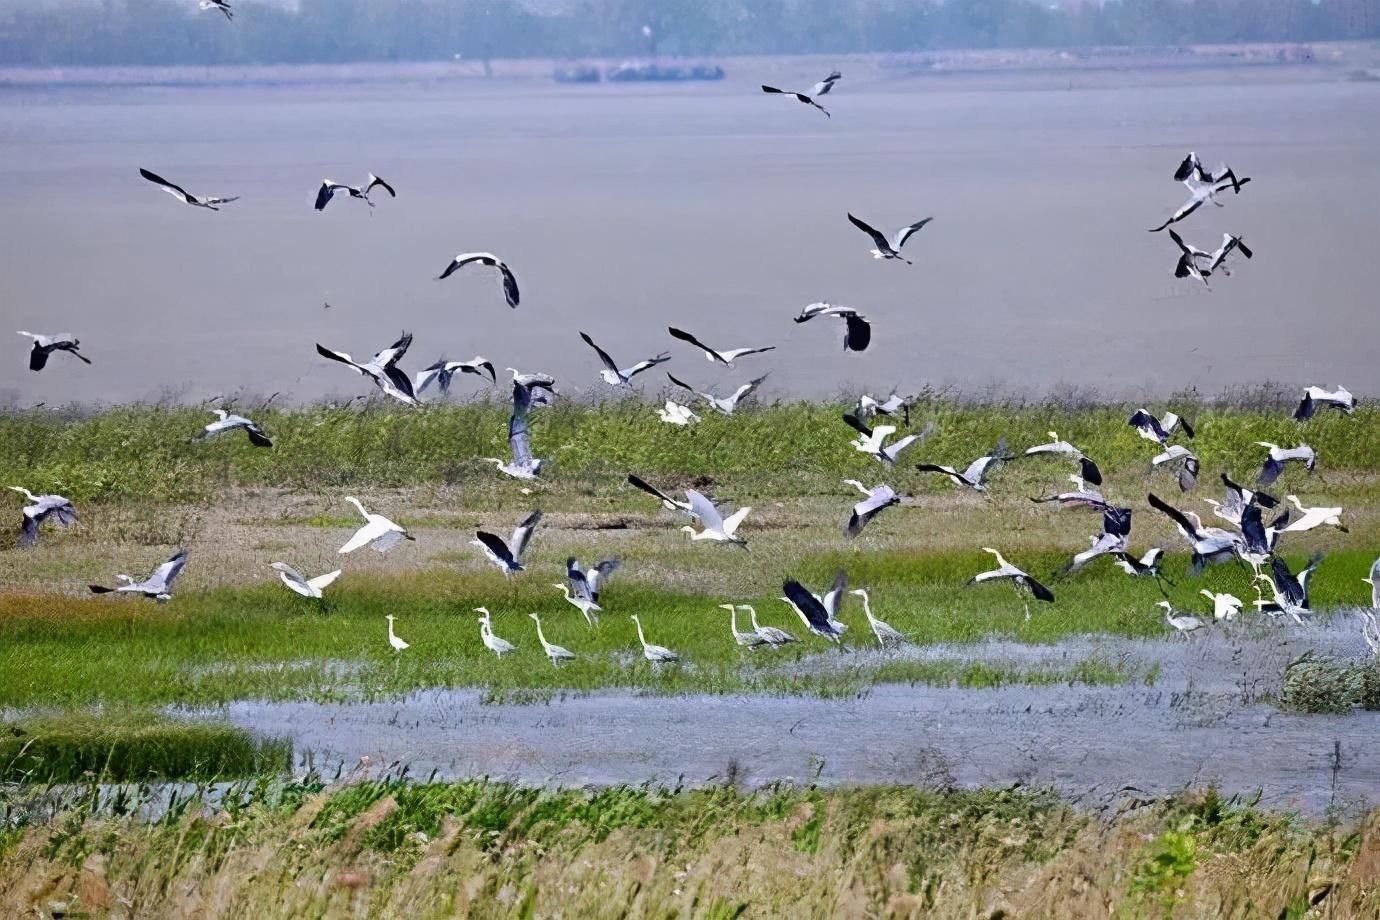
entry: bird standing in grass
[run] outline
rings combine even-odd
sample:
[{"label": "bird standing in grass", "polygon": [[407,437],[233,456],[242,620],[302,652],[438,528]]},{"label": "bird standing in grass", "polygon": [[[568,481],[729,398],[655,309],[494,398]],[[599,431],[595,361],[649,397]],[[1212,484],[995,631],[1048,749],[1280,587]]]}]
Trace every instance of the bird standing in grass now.
[{"label": "bird standing in grass", "polygon": [[635,614],[629,616],[636,625],[638,637],[642,647],[644,659],[653,663],[668,663],[677,662],[681,659],[678,654],[665,647],[648,643],[645,638],[639,616]]},{"label": "bird standing in grass", "polygon": [[1166,622],[1180,634],[1186,637],[1192,632],[1206,627],[1206,623],[1201,619],[1194,616],[1176,613],[1169,601],[1161,601],[1156,604],[1164,609]]},{"label": "bird standing in grass", "polygon": [[762,626],[758,621],[756,612],[754,607],[750,605],[737,605],[738,609],[749,611],[750,621],[755,633],[761,637],[769,644],[774,647],[778,647],[798,641],[795,636],[781,628],[770,626]]},{"label": "bird standing in grass", "polygon": [[538,614],[534,612],[528,614],[536,625],[536,631],[544,652],[553,665],[558,665],[563,662],[573,660],[577,657],[573,652],[561,646],[550,643],[545,639]]},{"label": "bird standing in grass", "polygon": [[884,647],[893,647],[906,643],[906,637],[888,624],[876,618],[873,614],[870,607],[870,598],[867,589],[858,588],[849,592],[862,598],[865,614],[869,624],[879,644]]},{"label": "bird standing in grass", "polygon": [[745,632],[739,631],[736,624],[736,614],[737,608],[733,603],[719,604],[720,609],[726,609],[730,614],[730,624],[731,634],[737,645],[741,647],[752,648],[767,644],[767,640],[757,631]]},{"label": "bird standing in grass", "polygon": [[409,648],[410,644],[397,636],[394,630],[395,615],[386,615],[387,625],[387,633],[390,646],[396,651],[400,652]]},{"label": "bird standing in grass", "polygon": [[505,654],[516,650],[516,645],[495,635],[492,630],[490,613],[485,607],[477,607],[473,611],[481,614],[478,620],[480,627],[481,639],[485,647],[494,652],[500,659]]}]

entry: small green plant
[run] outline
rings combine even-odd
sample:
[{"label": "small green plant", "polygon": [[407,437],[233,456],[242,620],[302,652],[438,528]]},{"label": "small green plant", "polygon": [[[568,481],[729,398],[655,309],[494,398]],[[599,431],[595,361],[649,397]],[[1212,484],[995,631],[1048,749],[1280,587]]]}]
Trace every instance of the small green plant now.
[{"label": "small green plant", "polygon": [[1162,833],[1151,845],[1149,855],[1136,867],[1131,886],[1132,894],[1138,898],[1157,901],[1162,907],[1167,915],[1182,895],[1182,885],[1193,873],[1197,865],[1197,843],[1194,832],[1198,820],[1191,815],[1182,818],[1175,827]]}]

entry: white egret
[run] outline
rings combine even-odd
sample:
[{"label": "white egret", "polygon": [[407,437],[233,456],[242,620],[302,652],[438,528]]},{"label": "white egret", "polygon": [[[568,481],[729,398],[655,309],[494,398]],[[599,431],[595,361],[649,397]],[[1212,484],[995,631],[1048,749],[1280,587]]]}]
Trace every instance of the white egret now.
[{"label": "white egret", "polygon": [[344,500],[353,504],[366,521],[344,545],[338,550],[338,554],[348,554],[368,544],[377,552],[385,553],[403,540],[413,541],[416,539],[402,527],[384,516],[369,512],[358,499],[347,495]]},{"label": "white egret", "polygon": [[409,648],[410,644],[397,636],[394,630],[395,615],[386,615],[387,625],[387,633],[390,646],[395,650],[400,652]]},{"label": "white egret", "polygon": [[1290,494],[1285,497],[1303,516],[1299,519],[1291,522],[1283,528],[1283,532],[1305,532],[1324,525],[1331,526],[1343,532],[1349,532],[1347,527],[1341,523],[1340,516],[1343,510],[1341,507],[1318,507],[1308,508],[1303,506],[1296,495]]},{"label": "white egret", "polygon": [[692,541],[702,541],[725,542],[747,548],[747,540],[737,536],[737,529],[752,509],[746,506],[740,508],[725,519],[715,505],[699,492],[687,488],[685,493],[693,514],[700,521],[701,529],[697,532],[693,526],[687,525],[680,529],[689,533]]}]

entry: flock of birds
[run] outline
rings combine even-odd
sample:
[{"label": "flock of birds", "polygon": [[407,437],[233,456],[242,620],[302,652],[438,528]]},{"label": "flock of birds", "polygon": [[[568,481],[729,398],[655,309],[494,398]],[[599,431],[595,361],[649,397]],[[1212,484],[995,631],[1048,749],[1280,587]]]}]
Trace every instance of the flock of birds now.
[{"label": "flock of birds", "polygon": [[[1206,525],[1197,512],[1178,508],[1151,492],[1147,503],[1174,523],[1191,553],[1191,573],[1198,574],[1209,565],[1235,561],[1253,571],[1258,612],[1307,624],[1311,617],[1308,586],[1321,556],[1295,574],[1275,550],[1282,536],[1329,526],[1345,530],[1339,507],[1305,507],[1295,495],[1285,496],[1292,510],[1266,491],[1292,462],[1313,473],[1318,455],[1306,442],[1287,447],[1262,441],[1263,455],[1253,489],[1220,474],[1224,497],[1204,500],[1227,527]],[[1073,463],[1072,490],[1032,501],[1097,513],[1102,525],[1086,549],[1074,555],[1060,575],[1074,574],[1104,556],[1133,577],[1153,577],[1163,587],[1161,546],[1135,556],[1130,549],[1132,509],[1113,504],[1099,490],[1104,483],[1098,464],[1082,450],[1050,431],[1050,441],[1013,453],[1004,440],[964,467],[927,462],[914,468],[943,476],[957,488],[984,494],[992,477],[1006,464],[1021,458],[1058,457]],[[410,376],[399,367],[413,341],[407,332],[364,361],[317,343],[319,356],[345,365],[370,380],[384,395],[412,407],[433,384],[446,394],[456,373],[476,375],[498,385],[494,363],[479,355],[466,362],[443,359]],[[896,421],[910,428],[910,402],[894,393],[883,401],[866,394],[841,417],[854,433],[851,446],[889,470],[936,429],[933,423],[897,437]],[[839,643],[848,627],[838,618],[847,595],[859,596],[870,630],[884,648],[904,643],[907,637],[874,615],[866,588],[849,591],[847,574],[840,571],[828,591],[818,595],[793,578],[783,581],[781,597],[811,634]],[[507,458],[480,458],[508,476],[525,481],[539,478],[544,461],[532,452],[530,414],[557,397],[554,376],[506,368],[512,376]],[[752,508],[740,507],[730,513],[693,488],[678,498],[629,473],[627,482],[691,522],[682,527],[692,540],[748,547],[739,531]],[[1172,473],[1182,493],[1196,488],[1200,459],[1184,441],[1196,438],[1191,421],[1168,412],[1161,417],[1139,408],[1127,423],[1159,450],[1149,463]],[[1190,198],[1154,231],[1166,230],[1229,190],[1237,195],[1249,181],[1225,165],[1210,173],[1191,152],[1173,175],[1190,190]],[[571,557],[558,589],[592,629],[599,623],[601,589],[621,564],[613,558],[587,568]],[[480,530],[471,542],[507,579],[525,570],[524,553],[543,516],[534,510],[506,537]],[[1229,255],[1254,256],[1239,236],[1228,234],[1215,251],[1192,248],[1172,228],[1168,233],[1180,250],[1175,276],[1200,280],[1228,272]],[[12,485],[25,499],[19,543],[34,545],[45,521],[67,528],[78,519],[73,503],[61,495],[39,495]],[[337,552],[345,556],[367,546],[381,554],[414,537],[402,525],[369,510],[353,496],[347,498],[365,521]],[[798,640],[783,628],[761,624],[753,606],[724,603],[733,642],[745,648],[778,647]],[[181,549],[142,580],[121,573],[116,587],[89,586],[94,593],[131,593],[166,602],[189,556]],[[853,479],[843,481],[863,496],[850,507],[843,532],[855,538],[882,513],[906,500],[886,482],[871,486]],[[1052,588],[989,547],[995,568],[976,574],[969,583],[1007,582],[1022,596],[1028,620],[1031,600],[1055,603]],[[814,302],[793,319],[800,324],[825,316],[842,322],[844,351],[865,352],[872,338],[870,321],[855,308]],[[582,330],[579,337],[598,357],[600,379],[612,388],[631,388],[635,377],[672,360],[668,350],[624,366]],[[437,281],[473,266],[495,270],[507,306],[521,305],[518,279],[506,261],[489,252],[463,252],[449,261]],[[890,237],[849,212],[846,218],[872,241],[874,259],[911,263],[902,249],[933,217],[906,224]],[[732,369],[743,358],[772,352],[775,345],[722,348],[678,327],[668,327],[669,337],[700,352],[710,364]],[[767,378],[765,373],[721,396],[667,373],[669,381],[715,411],[729,417]],[[370,195],[380,189],[395,199],[395,187],[371,172],[358,187],[323,179],[313,206],[322,211],[339,194],[376,206]],[[219,409],[197,437],[207,438],[241,430],[256,447],[273,448],[272,436],[249,417]],[[1352,414],[1356,399],[1345,389],[1310,386],[1293,415],[1302,424],[1324,408]],[[30,369],[41,372],[55,352],[65,352],[90,365],[75,335],[18,333],[31,338]],[[284,562],[272,562],[284,586],[305,598],[318,599],[340,577],[340,569],[310,578]],[[189,206],[215,211],[237,197],[200,197],[144,168],[139,175]],[[763,85],[766,94],[788,95],[829,115],[817,99],[830,93],[842,77],[836,71],[804,93]],[[1246,607],[1241,598],[1204,589],[1213,620],[1231,620]],[[482,643],[500,657],[517,647],[496,635],[488,609],[476,608]],[[1168,600],[1161,601],[1167,625],[1187,635],[1211,621],[1174,608]],[[669,399],[657,414],[667,424],[688,427],[701,419],[689,406]],[[647,641],[640,618],[632,614],[644,658],[655,663],[675,662],[679,654]],[[536,638],[553,664],[576,658],[570,650],[548,642],[535,612]],[[1374,613],[1365,613],[1362,632],[1373,651],[1380,655],[1380,631]],[[388,644],[398,652],[408,649],[389,615]],[[1379,559],[1370,572],[1373,607],[1380,607]],[[202,0],[201,8],[233,15],[225,0]],[[752,629],[739,630],[738,612],[747,612]]]}]

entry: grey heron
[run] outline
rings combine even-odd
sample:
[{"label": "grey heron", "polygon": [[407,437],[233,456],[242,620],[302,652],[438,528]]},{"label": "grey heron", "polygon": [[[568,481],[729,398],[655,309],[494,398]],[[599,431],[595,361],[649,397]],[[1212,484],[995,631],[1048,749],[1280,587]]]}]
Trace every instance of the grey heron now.
[{"label": "grey heron", "polygon": [[482,614],[478,619],[480,628],[481,640],[485,647],[494,652],[499,659],[505,654],[517,650],[516,645],[493,634],[490,611],[484,607],[474,608],[474,612]]},{"label": "grey heron", "polygon": [[189,193],[179,186],[144,168],[140,168],[139,173],[144,178],[185,203],[192,206],[215,211],[219,211],[219,206],[238,200],[238,196],[230,197],[208,197],[202,198]]},{"label": "grey heron", "polygon": [[344,364],[370,379],[387,395],[410,406],[418,405],[410,378],[397,365],[412,343],[412,335],[404,331],[398,340],[388,347],[381,350],[365,363],[356,362],[349,354],[326,348],[319,343],[315,344],[319,355]]},{"label": "grey heron", "polygon": [[29,363],[30,370],[37,372],[45,367],[49,357],[53,352],[58,351],[69,353],[89,366],[92,362],[78,351],[80,342],[72,333],[38,334],[25,331],[18,331],[19,335],[26,336],[32,340]]},{"label": "grey heron", "polygon": [[595,351],[604,366],[600,373],[601,378],[609,385],[615,387],[629,387],[634,376],[671,359],[669,352],[663,352],[653,357],[641,361],[625,369],[620,369],[608,353],[595,343],[589,335],[581,330],[580,335],[583,341]]},{"label": "grey heron", "polygon": [[737,608],[733,603],[719,604],[720,609],[726,609],[730,614],[730,626],[731,634],[736,644],[741,647],[752,648],[768,644],[768,640],[756,631],[745,632],[739,631],[736,622],[736,614]]},{"label": "grey heron", "polygon": [[672,337],[690,344],[699,349],[704,353],[708,361],[720,363],[729,368],[735,367],[733,362],[739,358],[755,354],[759,354],[775,350],[776,346],[744,347],[725,350],[717,350],[710,347],[692,334],[675,327],[668,327],[668,332]]},{"label": "grey heron", "polygon": [[280,579],[284,585],[294,592],[302,596],[314,599],[321,599],[325,588],[334,582],[341,574],[341,570],[335,570],[310,579],[294,568],[286,563],[280,562],[273,562],[270,566],[279,572]]},{"label": "grey heron", "polygon": [[1298,407],[1293,414],[1293,418],[1300,421],[1312,418],[1320,408],[1331,408],[1348,415],[1353,414],[1355,410],[1355,397],[1347,390],[1339,384],[1334,390],[1329,391],[1317,386],[1307,387]]},{"label": "grey heron", "polygon": [[831,117],[830,113],[816,101],[815,97],[826,95],[832,90],[833,86],[841,77],[841,73],[835,70],[822,80],[814,85],[807,93],[781,89],[767,84],[761,84],[762,93],[786,95],[791,96],[803,104],[809,105],[824,113],[827,117]]},{"label": "grey heron", "polygon": [[1176,471],[1176,479],[1181,491],[1189,491],[1195,487],[1200,469],[1200,462],[1198,456],[1182,445],[1174,444],[1167,447],[1164,451],[1152,458],[1151,463],[1152,468],[1162,466]]},{"label": "grey heron", "polygon": [[365,518],[365,522],[338,551],[339,554],[347,554],[367,545],[379,553],[385,553],[404,540],[415,541],[415,538],[402,527],[384,516],[369,512],[356,497],[346,496],[345,501],[354,505],[361,515]]},{"label": "grey heron", "polygon": [[945,475],[958,487],[971,489],[978,492],[986,492],[986,479],[1004,462],[1013,458],[1007,451],[1006,441],[1002,437],[990,454],[977,458],[962,472],[951,466],[932,464],[917,464],[916,469],[923,472],[936,472]]},{"label": "grey heron", "polygon": [[830,615],[823,601],[795,580],[786,580],[783,584],[783,595],[780,599],[792,607],[808,630],[817,635],[835,642],[840,642],[843,633]]},{"label": "grey heron", "polygon": [[1160,575],[1160,565],[1164,552],[1162,548],[1154,547],[1139,558],[1134,557],[1125,551],[1114,554],[1116,565],[1129,575],[1133,577],[1151,576],[1158,579]]},{"label": "grey heron", "polygon": [[711,393],[696,390],[687,383],[680,380],[668,372],[667,377],[675,385],[691,392],[698,396],[714,409],[724,415],[733,415],[741,401],[756,390],[765,380],[769,376],[765,374],[740,386],[732,393],[725,397],[716,397]]},{"label": "grey heron", "polygon": [[1361,580],[1370,585],[1372,589],[1371,608],[1380,609],[1380,558],[1377,558],[1372,565],[1368,576]]},{"label": "grey heron", "polygon": [[477,264],[498,269],[500,274],[506,303],[511,308],[518,308],[520,301],[520,294],[516,277],[507,264],[492,253],[482,252],[470,252],[457,255],[447,266],[437,280],[444,280],[463,267],[473,264]]},{"label": "grey heron", "polygon": [[1030,447],[1023,452],[1023,456],[1059,455],[1071,457],[1079,465],[1081,478],[1087,482],[1098,486],[1102,485],[1102,476],[1097,464],[1071,443],[1058,437],[1057,432],[1049,431],[1050,442]]},{"label": "grey heron", "polygon": [[1164,609],[1166,622],[1180,634],[1186,636],[1192,632],[1206,627],[1206,623],[1201,619],[1195,616],[1177,613],[1169,601],[1160,601],[1156,604]]},{"label": "grey heron", "polygon": [[680,511],[693,518],[697,515],[690,502],[677,500],[653,486],[635,474],[629,474],[627,478],[628,483],[642,491],[658,499],[666,510]]},{"label": "grey heron", "polygon": [[1101,533],[1090,538],[1090,548],[1073,556],[1062,574],[1075,574],[1098,557],[1103,555],[1114,556],[1125,553],[1128,548],[1132,514],[1131,508],[1109,507],[1103,514],[1103,528]]},{"label": "grey heron", "polygon": [[233,20],[233,12],[228,0],[199,0],[198,5],[200,10],[204,11],[217,10],[223,13],[228,22]]},{"label": "grey heron", "polygon": [[983,547],[983,551],[995,557],[998,567],[975,575],[968,584],[978,584],[990,581],[1001,580],[1008,580],[1022,597],[1026,621],[1030,619],[1029,601],[1025,599],[1028,595],[1041,602],[1053,603],[1055,599],[1054,592],[1023,570],[1007,561],[998,550],[988,547]]},{"label": "grey heron", "polygon": [[884,647],[895,646],[906,643],[907,639],[903,634],[888,624],[874,616],[870,607],[870,597],[867,589],[859,588],[849,592],[862,598],[865,614],[869,624],[879,644]]},{"label": "grey heron", "polygon": [[111,588],[93,584],[88,586],[90,591],[97,594],[112,593],[131,593],[154,599],[160,602],[165,602],[171,598],[172,585],[182,571],[188,559],[188,552],[184,549],[180,549],[169,559],[160,565],[143,581],[136,581],[128,575],[116,576],[122,583],[119,587]]},{"label": "grey heron", "polygon": [[681,658],[678,654],[665,647],[648,643],[645,638],[639,616],[635,614],[629,616],[636,625],[638,637],[642,647],[644,659],[653,663],[667,663],[678,662]]},{"label": "grey heron", "polygon": [[587,569],[573,556],[566,559],[568,581],[574,586],[579,579],[583,578],[588,588],[588,595],[597,605],[600,601],[600,594],[604,585],[621,566],[621,560],[614,558],[601,560]]},{"label": "grey heron", "polygon": [[854,504],[845,527],[845,534],[850,537],[857,537],[870,521],[879,515],[884,509],[901,504],[901,499],[889,485],[880,484],[870,489],[857,480],[848,479],[842,481],[847,485],[851,485],[865,496],[864,500]]},{"label": "grey heron", "polygon": [[828,316],[842,320],[844,325],[843,351],[864,352],[871,341],[871,325],[867,318],[855,309],[822,302],[808,304],[794,320],[797,324],[806,322],[818,316]]},{"label": "grey heron", "polygon": [[1276,481],[1288,462],[1298,462],[1303,464],[1310,475],[1315,471],[1317,459],[1316,451],[1304,442],[1292,448],[1284,448],[1270,442],[1256,441],[1255,445],[1267,448],[1267,455],[1257,481],[1259,485],[1267,486]]},{"label": "grey heron", "polygon": [[533,457],[530,439],[530,412],[533,402],[534,389],[542,389],[553,393],[554,380],[546,375],[520,375],[513,371],[512,409],[509,420],[509,443],[511,459],[506,462],[500,458],[482,458],[486,462],[493,463],[498,471],[514,478],[527,480],[535,479],[539,474],[545,460]]},{"label": "grey heron", "polygon": [[27,503],[22,510],[23,517],[18,541],[20,546],[31,546],[37,542],[41,525],[50,519],[63,528],[69,527],[77,521],[77,514],[74,506],[70,500],[63,496],[55,494],[36,495],[23,487],[11,486],[8,488],[23,495]]},{"label": "grey heron", "polygon": [[1189,191],[1190,197],[1164,222],[1155,228],[1151,228],[1150,232],[1158,232],[1187,217],[1209,202],[1219,207],[1223,206],[1217,199],[1218,195],[1230,188],[1238,195],[1242,186],[1252,181],[1250,177],[1238,178],[1228,168],[1224,175],[1200,181],[1191,176],[1182,181]]},{"label": "grey heron", "polygon": [[271,439],[258,424],[247,418],[236,414],[232,414],[222,409],[213,409],[212,412],[217,416],[217,420],[204,426],[200,438],[210,438],[233,430],[244,430],[253,445],[259,447],[272,447],[273,443]]},{"label": "grey heron", "polygon": [[883,233],[850,213],[846,216],[852,224],[871,238],[875,248],[870,252],[876,260],[900,260],[909,265],[914,263],[900,255],[902,248],[912,235],[932,221],[934,217],[927,217],[899,229],[890,241]]},{"label": "grey heron", "polygon": [[522,556],[535,528],[543,516],[541,510],[534,510],[515,527],[509,540],[505,542],[502,537],[487,531],[476,531],[476,539],[470,541],[471,545],[479,546],[489,561],[503,573],[506,579],[525,568],[522,562]]},{"label": "grey heron", "polygon": [[363,200],[371,209],[375,205],[368,195],[375,187],[381,187],[389,194],[390,198],[396,198],[396,193],[392,186],[384,180],[370,172],[363,186],[351,186],[328,179],[323,179],[314,204],[315,211],[323,211],[333,198],[334,194],[338,192],[344,192],[353,198]]},{"label": "grey heron", "polygon": [[856,431],[857,435],[850,443],[858,452],[870,455],[886,466],[893,466],[902,452],[914,444],[926,439],[937,429],[932,419],[921,432],[908,434],[887,444],[887,439],[897,431],[896,427],[892,425],[869,426],[856,412],[845,412],[842,417],[845,422]]},{"label": "grey heron", "polygon": [[1191,422],[1172,412],[1165,413],[1161,419],[1144,408],[1139,408],[1130,417],[1127,424],[1135,429],[1142,438],[1158,443],[1161,447],[1165,447],[1176,432],[1181,431],[1190,439],[1194,438],[1195,433]]},{"label": "grey heron", "polygon": [[1200,574],[1207,564],[1229,561],[1233,558],[1244,555],[1247,551],[1246,540],[1240,535],[1233,534],[1220,528],[1204,527],[1196,514],[1179,510],[1152,493],[1146,499],[1152,507],[1160,511],[1171,519],[1192,548],[1192,571],[1194,575]]},{"label": "grey heron", "polygon": [[791,633],[777,627],[769,626],[762,626],[758,621],[755,609],[752,605],[737,605],[738,609],[748,611],[750,615],[750,621],[755,633],[775,648],[798,641]]},{"label": "grey heron", "polygon": [[448,393],[454,374],[458,372],[482,377],[487,375],[491,384],[496,385],[496,375],[493,363],[482,356],[476,356],[468,361],[450,361],[443,358],[417,373],[414,382],[414,394],[419,396],[435,382],[443,394]]},{"label": "grey heron", "polygon": [[548,642],[544,635],[540,619],[537,613],[533,612],[528,614],[535,624],[538,638],[545,654],[553,665],[558,665],[565,661],[575,660],[577,656],[566,648]]},{"label": "grey heron", "polygon": [[1293,574],[1285,560],[1277,556],[1271,558],[1271,569],[1268,579],[1263,574],[1256,577],[1263,582],[1268,581],[1272,588],[1273,602],[1257,603],[1262,613],[1277,615],[1283,613],[1287,614],[1299,625],[1306,625],[1313,619],[1310,605],[1309,586],[1312,576],[1325,556],[1317,552],[1297,575]]}]

